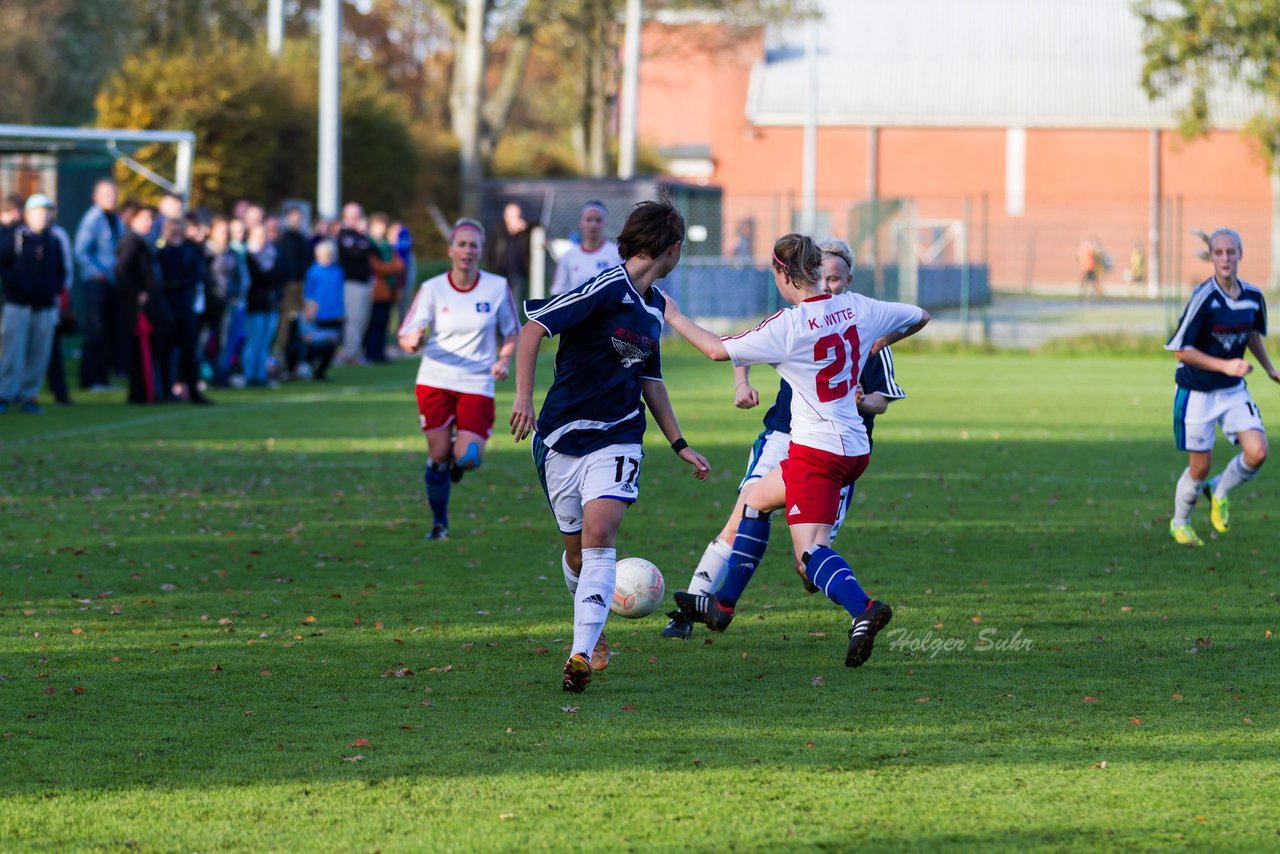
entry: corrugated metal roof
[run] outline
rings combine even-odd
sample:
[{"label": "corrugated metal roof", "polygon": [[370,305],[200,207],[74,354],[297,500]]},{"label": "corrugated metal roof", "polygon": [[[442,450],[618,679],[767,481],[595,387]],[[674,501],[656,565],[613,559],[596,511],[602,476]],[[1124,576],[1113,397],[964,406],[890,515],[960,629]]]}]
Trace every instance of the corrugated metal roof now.
[{"label": "corrugated metal roof", "polygon": [[[819,122],[827,125],[1135,128],[1176,127],[1185,92],[1151,102],[1141,86],[1142,26],[1127,0],[818,0],[825,14],[818,28]],[[767,55],[753,70],[747,105],[748,119],[761,126],[802,124],[807,82],[803,26],[790,26],[767,33]],[[1263,108],[1263,101],[1239,82],[1223,81],[1210,98],[1213,126],[1235,130]]]}]

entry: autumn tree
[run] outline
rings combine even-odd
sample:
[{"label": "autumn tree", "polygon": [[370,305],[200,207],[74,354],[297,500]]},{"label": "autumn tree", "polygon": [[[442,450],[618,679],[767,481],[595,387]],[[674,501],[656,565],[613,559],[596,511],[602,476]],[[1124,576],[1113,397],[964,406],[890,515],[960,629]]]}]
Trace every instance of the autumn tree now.
[{"label": "autumn tree", "polygon": [[1280,0],[1141,0],[1135,8],[1144,26],[1142,84],[1151,98],[1187,93],[1181,116],[1183,133],[1189,137],[1204,134],[1213,126],[1214,98],[1222,81],[1240,82],[1260,97],[1264,107],[1252,117],[1246,129],[1259,143],[1269,165],[1272,193],[1271,249],[1273,258],[1270,287],[1280,287]]},{"label": "autumn tree", "polygon": [[[163,55],[158,49],[129,58],[97,97],[99,127],[188,128],[197,134],[197,156],[193,168],[193,203],[224,211],[238,198],[251,198],[272,206],[286,198],[310,198],[314,194],[317,142],[316,50],[306,43],[292,43],[281,61],[273,60],[256,44],[233,44],[200,59],[189,51]],[[360,199],[368,207],[399,211],[410,205],[419,161],[400,99],[386,93],[382,81],[349,62],[344,70],[343,91],[344,183],[350,197]],[[170,171],[166,149],[142,150],[136,158],[157,171]],[[144,197],[156,191],[134,176],[122,175],[126,191]]]}]

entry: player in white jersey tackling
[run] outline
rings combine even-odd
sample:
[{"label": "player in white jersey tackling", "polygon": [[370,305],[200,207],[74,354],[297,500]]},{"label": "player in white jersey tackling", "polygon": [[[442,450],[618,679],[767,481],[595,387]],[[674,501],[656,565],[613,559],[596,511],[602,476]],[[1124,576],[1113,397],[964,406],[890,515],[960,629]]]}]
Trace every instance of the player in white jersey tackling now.
[{"label": "player in white jersey tackling", "polygon": [[581,210],[579,226],[580,242],[570,247],[558,260],[550,291],[552,296],[568,292],[605,271],[622,263],[617,244],[604,238],[604,230],[607,223],[607,210],[602,202],[592,200],[586,203]]},{"label": "player in white jersey tackling", "polygon": [[[739,497],[722,531],[706,548],[688,584],[687,592],[695,595],[717,592],[728,575],[731,564],[748,562],[758,567],[767,549],[770,526],[760,526],[757,534],[738,540],[736,536],[748,498],[755,495],[757,508],[772,512],[782,506],[783,496],[780,462],[787,457],[791,441],[792,389],[784,379],[774,403],[764,416],[764,427],[752,447],[745,476],[739,486]],[[906,394],[895,380],[891,348],[885,347],[867,361],[859,377],[855,398],[870,444],[876,416],[885,413],[892,401],[904,398]],[[852,283],[853,252],[845,241],[829,239],[818,245],[822,252],[821,287],[824,292],[835,294],[843,293]],[[745,409],[759,405],[759,394],[749,381],[749,367],[734,367],[735,405]],[[677,609],[669,613],[670,621],[662,633],[664,637],[687,639],[693,631],[693,621]],[[831,541],[835,539],[853,499],[854,485],[842,489],[836,518],[831,530]],[[800,573],[808,592],[816,592],[816,588]],[[760,507],[769,497],[773,497],[771,506]]]},{"label": "player in white jersey tackling", "polygon": [[415,386],[422,430],[428,441],[428,457],[424,477],[433,523],[428,540],[443,540],[449,536],[448,506],[452,483],[458,482],[465,472],[479,467],[495,419],[494,384],[508,376],[510,359],[515,349],[519,324],[516,308],[505,278],[479,270],[485,238],[483,227],[473,219],[459,219],[449,238],[450,271],[423,282],[399,331],[399,345],[408,354],[424,348]]},{"label": "player in white jersey tackling", "polygon": [[[853,483],[868,465],[870,448],[864,424],[856,405],[856,383],[870,355],[922,329],[930,316],[917,306],[879,301],[855,293],[823,294],[820,282],[822,253],[809,237],[791,233],[777,240],[773,253],[774,282],[783,299],[791,305],[742,335],[723,339],[686,318],[672,300],[667,300],[666,321],[700,351],[715,361],[732,360],[735,367],[770,363],[793,388],[792,437],[788,459],[781,462],[783,501],[756,486],[747,501],[736,539],[759,536],[759,526],[768,524],[768,507],[785,506],[797,564],[806,579],[849,613],[852,619],[845,659],[846,667],[860,667],[871,654],[874,637],[892,618],[891,606],[867,596],[842,556],[830,547],[832,527],[836,519],[842,487]],[[720,594],[675,594],[676,604],[685,615],[719,631],[727,627],[734,615],[733,604],[756,566],[745,562],[732,565]]]},{"label": "player in white jersey tackling", "polygon": [[[1229,531],[1229,491],[1254,478],[1267,456],[1268,448],[1263,424],[1243,378],[1254,369],[1243,357],[1247,348],[1273,381],[1280,382],[1280,373],[1272,364],[1262,340],[1267,331],[1265,299],[1260,289],[1240,280],[1237,275],[1243,245],[1238,234],[1229,229],[1218,229],[1209,238],[1214,275],[1195,289],[1166,348],[1176,352],[1178,360],[1173,423],[1177,448],[1188,452],[1189,463],[1176,485],[1174,513],[1169,532],[1177,544],[1195,547],[1204,544],[1188,520],[1202,490],[1211,501],[1211,523],[1221,535]],[[1241,450],[1215,479],[1208,480],[1217,425]]]}]

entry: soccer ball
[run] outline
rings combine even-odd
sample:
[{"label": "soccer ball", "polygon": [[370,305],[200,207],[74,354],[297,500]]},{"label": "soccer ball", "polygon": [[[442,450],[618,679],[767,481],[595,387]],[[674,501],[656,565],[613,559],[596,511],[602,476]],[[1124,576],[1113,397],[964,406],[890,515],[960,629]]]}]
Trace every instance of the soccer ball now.
[{"label": "soccer ball", "polygon": [[665,586],[662,574],[654,564],[642,558],[629,557],[617,561],[616,583],[611,605],[612,612],[626,618],[640,618],[648,615],[658,608],[664,598]]}]

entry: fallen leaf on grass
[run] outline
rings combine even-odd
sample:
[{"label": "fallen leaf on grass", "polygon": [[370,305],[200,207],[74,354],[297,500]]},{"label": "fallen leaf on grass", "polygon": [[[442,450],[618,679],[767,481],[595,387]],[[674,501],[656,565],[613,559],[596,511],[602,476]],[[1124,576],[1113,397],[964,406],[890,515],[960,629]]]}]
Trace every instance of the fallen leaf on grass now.
[{"label": "fallen leaf on grass", "polygon": [[74,686],[71,690],[73,694],[81,695],[86,693],[86,688],[79,686]]},{"label": "fallen leaf on grass", "polygon": [[50,696],[56,694],[56,689],[53,685],[42,691],[43,694]]},{"label": "fallen leaf on grass", "polygon": [[922,698],[917,698],[915,702],[918,704],[926,703],[930,702],[931,698],[929,697],[920,697]]},{"label": "fallen leaf on grass", "polygon": [[564,707],[560,707],[560,710],[565,713],[571,715],[576,715],[578,712],[580,707],[576,706],[566,706]]},{"label": "fallen leaf on grass", "polygon": [[1139,718],[1131,718],[1128,722],[1132,725],[1140,725],[1144,722]]},{"label": "fallen leaf on grass", "polygon": [[1099,701],[1097,697],[1091,696],[1086,696],[1083,698],[1083,702],[1091,704],[1097,704]]},{"label": "fallen leaf on grass", "polygon": [[807,634],[811,637],[820,638],[825,638],[827,633],[820,631],[814,631]]},{"label": "fallen leaf on grass", "polygon": [[113,656],[108,660],[111,662],[118,662],[122,659],[118,656]]},{"label": "fallen leaf on grass", "polygon": [[218,672],[216,671],[223,671],[224,668],[219,664],[216,664],[209,668],[210,671]]},{"label": "fallen leaf on grass", "polygon": [[1108,763],[1104,760],[1096,763],[1092,766],[1095,769],[1105,769],[1108,767]]},{"label": "fallen leaf on grass", "polygon": [[1174,694],[1170,697],[1175,700],[1181,700],[1183,699],[1183,695],[1181,694]]},{"label": "fallen leaf on grass", "polygon": [[309,624],[317,622],[317,618],[313,615],[308,615],[303,618],[302,622]]},{"label": "fallen leaf on grass", "polygon": [[819,687],[825,685],[825,678],[822,676],[816,676],[811,678],[811,685],[815,687]]},{"label": "fallen leaf on grass", "polygon": [[356,755],[351,757],[342,757],[344,761],[353,762],[358,762],[364,760],[365,757],[361,754]]},{"label": "fallen leaf on grass", "polygon": [[398,678],[402,678],[414,675],[414,671],[407,667],[399,669],[388,669],[382,674],[383,678],[393,677]]},{"label": "fallen leaf on grass", "polygon": [[71,634],[83,634],[83,629],[79,627],[75,627],[71,629]]},{"label": "fallen leaf on grass", "polygon": [[532,651],[536,654],[544,654],[548,652],[548,648],[543,646],[539,646]]},{"label": "fallen leaf on grass", "polygon": [[1204,638],[1197,637],[1195,641],[1196,646],[1200,648],[1206,648],[1212,645],[1212,636],[1210,635]]},{"label": "fallen leaf on grass", "polygon": [[432,667],[428,669],[428,672],[441,672],[443,673],[452,671],[452,665],[446,665],[442,667]]},{"label": "fallen leaf on grass", "polygon": [[500,813],[498,817],[501,820],[506,820],[513,819],[516,815],[513,813]]},{"label": "fallen leaf on grass", "polygon": [[264,677],[268,677],[272,676],[272,670],[263,670],[259,672],[259,676]]},{"label": "fallen leaf on grass", "polygon": [[807,743],[803,746],[807,749],[811,749],[816,748],[816,744],[814,743]]},{"label": "fallen leaf on grass", "polygon": [[421,701],[421,705],[425,707],[429,707],[433,705],[432,704],[431,701],[423,699],[425,700]]},{"label": "fallen leaf on grass", "polygon": [[466,651],[470,651],[474,648],[475,644],[471,642],[461,644],[462,650]]},{"label": "fallen leaf on grass", "polygon": [[1253,725],[1254,721],[1249,717],[1245,717],[1241,720],[1247,725]]},{"label": "fallen leaf on grass", "polygon": [[632,712],[637,710],[636,706],[629,704],[621,706],[621,710],[625,712]]},{"label": "fallen leaf on grass", "polygon": [[1122,606],[1120,610],[1124,613],[1128,613],[1133,612],[1134,608],[1131,606],[1126,605]]},{"label": "fallen leaf on grass", "polygon": [[370,743],[367,739],[363,738],[357,738],[348,746],[353,747],[369,747]]}]

